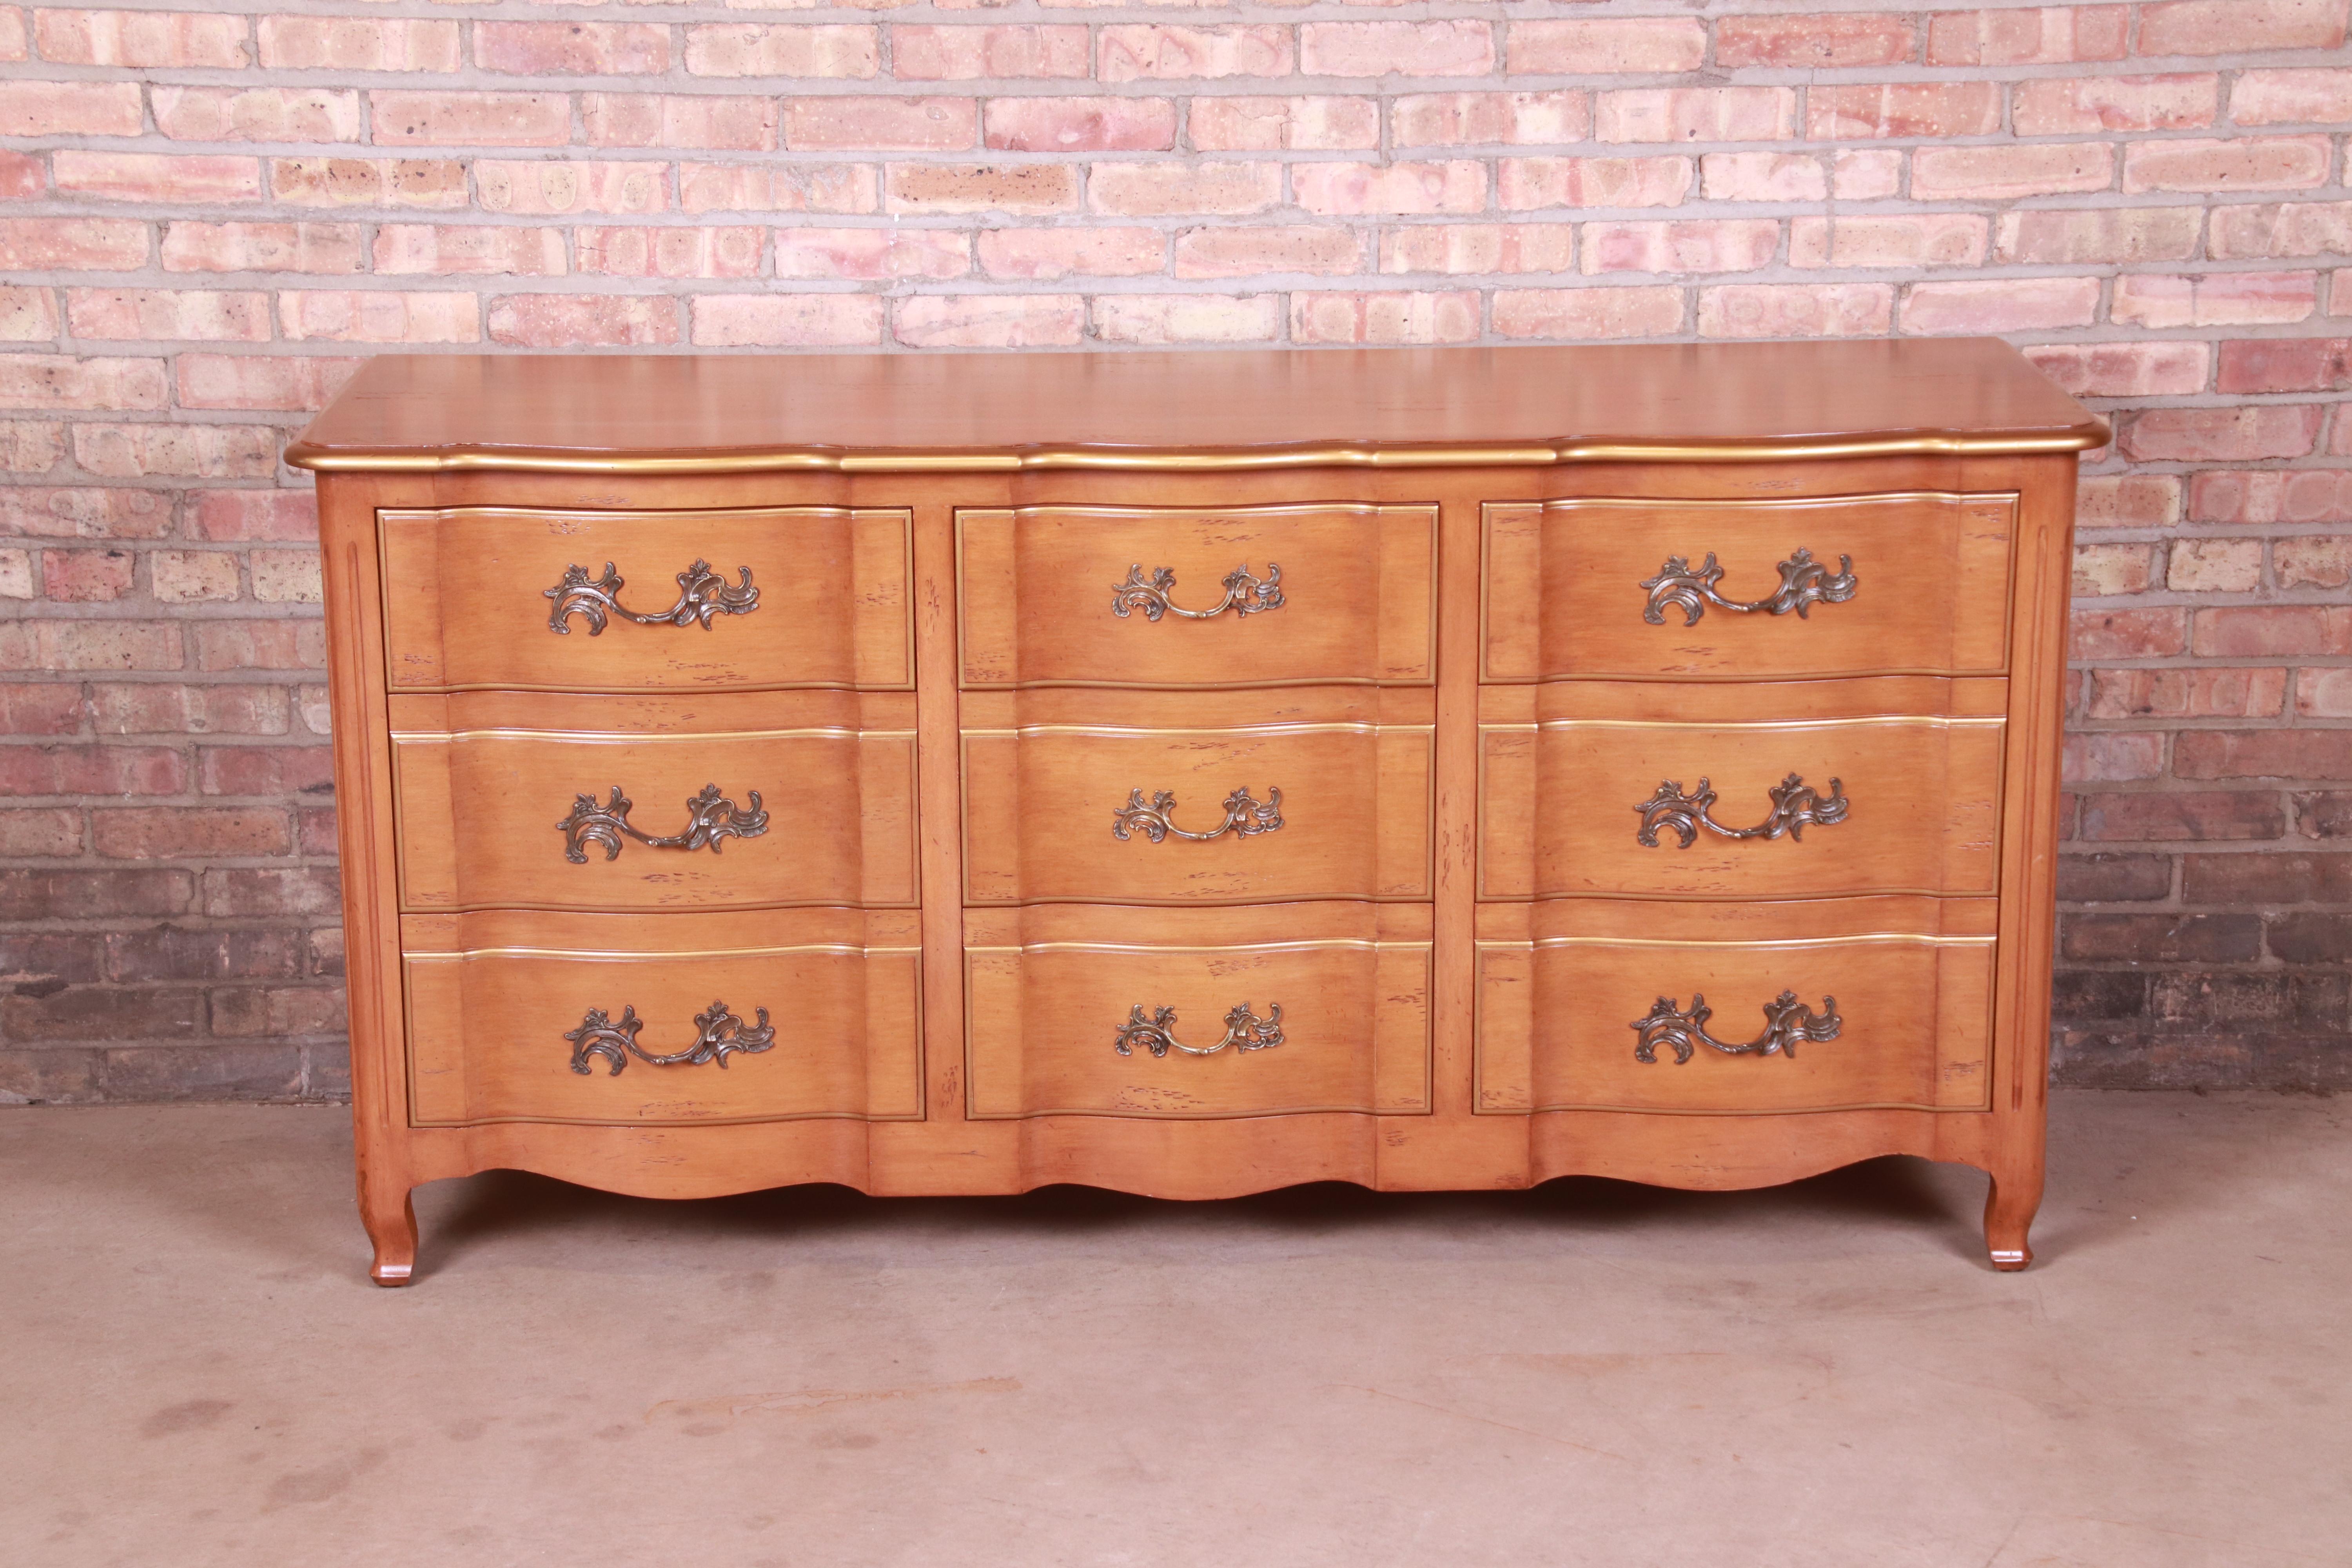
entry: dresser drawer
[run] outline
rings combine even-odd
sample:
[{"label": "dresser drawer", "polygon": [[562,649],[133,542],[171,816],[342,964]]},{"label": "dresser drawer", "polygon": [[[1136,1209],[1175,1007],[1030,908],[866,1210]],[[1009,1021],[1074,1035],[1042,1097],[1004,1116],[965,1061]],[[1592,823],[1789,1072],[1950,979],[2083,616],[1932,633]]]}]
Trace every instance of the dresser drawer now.
[{"label": "dresser drawer", "polygon": [[1202,509],[1053,505],[958,511],[961,673],[966,688],[1087,685],[1172,689],[1336,683],[1429,685],[1433,674],[1435,507],[1332,503]]},{"label": "dresser drawer", "polygon": [[499,913],[407,917],[402,923],[411,1122],[423,1127],[521,1121],[644,1126],[837,1117],[902,1120],[921,1117],[920,958],[914,916],[826,910],[749,915],[632,917]]},{"label": "dresser drawer", "polygon": [[1536,503],[1492,503],[1484,508],[1484,679],[1502,682],[1571,678],[1735,679],[1885,673],[1991,674],[2006,668],[2010,571],[2017,496],[1922,491],[1809,499],[1680,500],[1582,497]]},{"label": "dresser drawer", "polygon": [[1531,710],[1528,720],[1481,724],[1479,895],[1489,900],[1600,894],[1643,898],[1785,899],[1865,893],[1993,894],[1997,891],[1999,810],[2003,773],[2005,680],[1894,679],[1711,686],[1582,682],[1487,691],[1486,711]]},{"label": "dresser drawer", "polygon": [[970,1116],[985,1119],[1073,1114],[1163,1119],[1216,1119],[1318,1111],[1423,1113],[1430,1109],[1430,918],[1428,909],[1319,905],[1232,911],[1037,909],[974,913],[966,930],[966,1037]]},{"label": "dresser drawer", "polygon": [[1318,900],[1424,900],[1431,897],[1433,725],[1361,717],[1255,723],[1207,717],[1186,722],[1161,712],[1132,726],[1079,721],[1024,722],[1012,728],[968,727],[961,735],[967,900],[976,904],[1062,901],[1165,904]]},{"label": "dresser drawer", "polygon": [[915,737],[911,698],[898,694],[789,693],[665,698],[483,692],[394,698],[392,745],[402,908],[415,911],[500,907],[593,911],[722,909],[803,904],[908,906],[918,902]]},{"label": "dresser drawer", "polygon": [[1990,900],[1861,899],[1814,903],[1670,906],[1591,900],[1484,910],[1477,952],[1477,1109],[1485,1113],[1583,1110],[1740,1114],[1892,1107],[1942,1110],[1989,1109],[1996,903]]},{"label": "dresser drawer", "polygon": [[492,506],[380,511],[389,682],[394,691],[490,688],[611,691],[835,687],[904,688],[912,685],[909,513],[814,507],[667,511],[558,510]]}]

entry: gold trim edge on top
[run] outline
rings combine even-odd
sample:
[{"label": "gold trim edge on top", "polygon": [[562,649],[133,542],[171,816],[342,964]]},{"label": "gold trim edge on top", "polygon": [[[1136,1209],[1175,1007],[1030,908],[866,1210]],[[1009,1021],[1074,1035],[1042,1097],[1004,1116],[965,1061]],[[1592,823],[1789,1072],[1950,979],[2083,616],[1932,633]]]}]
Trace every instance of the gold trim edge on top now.
[{"label": "gold trim edge on top", "polygon": [[1969,435],[1919,430],[1843,437],[1763,437],[1693,442],[1612,437],[1507,446],[1318,444],[1242,448],[1159,449],[1076,447],[956,451],[891,451],[790,447],[594,453],[555,447],[330,447],[298,438],[284,452],[287,465],[320,472],[512,472],[672,475],[791,471],[856,473],[1013,472],[1065,469],[1121,471],[1241,471],[1334,467],[1382,468],[1522,467],[1622,461],[1741,462],[1917,455],[1995,455],[2083,451],[2108,444],[2112,432],[2105,420],[2067,428]]}]

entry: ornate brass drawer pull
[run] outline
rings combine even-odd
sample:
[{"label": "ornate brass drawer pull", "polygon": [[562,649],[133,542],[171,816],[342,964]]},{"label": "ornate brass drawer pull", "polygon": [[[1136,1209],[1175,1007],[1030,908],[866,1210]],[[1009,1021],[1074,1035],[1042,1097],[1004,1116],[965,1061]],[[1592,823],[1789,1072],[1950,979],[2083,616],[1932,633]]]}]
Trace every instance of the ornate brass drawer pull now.
[{"label": "ornate brass drawer pull", "polygon": [[1243,1053],[1283,1045],[1285,1037],[1280,1026],[1282,1009],[1279,1004],[1271,1005],[1268,1017],[1259,1020],[1245,1001],[1229,1011],[1224,1019],[1226,1036],[1213,1046],[1203,1047],[1188,1047],[1173,1037],[1171,1027],[1177,1018],[1174,1009],[1164,1006],[1156,1007],[1152,1018],[1146,1020],[1141,1004],[1133,1005],[1129,1020],[1116,1031],[1115,1048],[1118,1055],[1129,1056],[1138,1043],[1143,1045],[1154,1058],[1164,1058],[1171,1048],[1195,1057],[1212,1056],[1230,1047]]},{"label": "ornate brass drawer pull", "polygon": [[1215,606],[1203,610],[1187,609],[1173,604],[1169,596],[1176,582],[1174,571],[1166,567],[1154,567],[1147,580],[1140,563],[1132,564],[1128,581],[1115,586],[1112,612],[1122,619],[1139,607],[1149,621],[1157,623],[1166,613],[1191,619],[1212,619],[1231,608],[1239,617],[1279,608],[1286,602],[1280,588],[1280,567],[1270,561],[1268,574],[1262,581],[1252,574],[1245,563],[1223,579],[1224,596]]},{"label": "ornate brass drawer pull", "polygon": [[746,1024],[721,1001],[714,1000],[708,1011],[695,1016],[696,1040],[684,1050],[664,1055],[650,1054],[638,1045],[635,1037],[643,1026],[630,1004],[616,1023],[601,1009],[588,1009],[580,1028],[562,1037],[573,1045],[570,1067],[576,1074],[592,1074],[591,1059],[599,1056],[610,1061],[610,1076],[619,1076],[631,1054],[655,1067],[714,1063],[725,1069],[730,1052],[762,1053],[770,1049],[775,1041],[766,1008],[756,1008],[757,1026]]},{"label": "ornate brass drawer pull", "polygon": [[1712,552],[1695,573],[1683,556],[1669,556],[1658,575],[1640,584],[1650,591],[1643,619],[1650,625],[1664,625],[1664,610],[1670,605],[1685,612],[1686,626],[1697,624],[1707,605],[1742,614],[1764,611],[1779,616],[1793,611],[1805,619],[1813,603],[1840,604],[1853,598],[1857,586],[1850,557],[1841,553],[1839,572],[1832,575],[1802,547],[1776,566],[1782,579],[1776,592],[1752,603],[1728,600],[1715,588],[1724,573]]},{"label": "ornate brass drawer pull", "polygon": [[1661,1041],[1673,1047],[1677,1065],[1688,1063],[1698,1043],[1726,1054],[1783,1055],[1792,1058],[1798,1041],[1826,1041],[1837,1038],[1843,1025],[1832,996],[1824,995],[1822,1015],[1817,1016],[1790,991],[1784,990],[1775,1000],[1763,1005],[1768,1027],[1756,1039],[1743,1043],[1727,1043],[1711,1037],[1704,1026],[1712,1014],[1702,994],[1695,993],[1691,1010],[1682,1013],[1669,997],[1660,996],[1648,1016],[1631,1024],[1640,1037],[1634,1053],[1638,1061],[1654,1063],[1656,1047]]},{"label": "ornate brass drawer pull", "polygon": [[1175,826],[1170,816],[1177,803],[1171,792],[1157,791],[1147,806],[1139,788],[1131,790],[1128,805],[1114,811],[1113,837],[1125,842],[1133,831],[1139,829],[1156,845],[1171,835],[1187,840],[1210,841],[1232,831],[1239,837],[1279,830],[1285,824],[1280,813],[1282,791],[1271,786],[1267,802],[1260,804],[1244,786],[1236,790],[1223,801],[1224,819],[1208,832],[1191,832]]},{"label": "ornate brass drawer pull", "polygon": [[584,567],[568,563],[562,583],[542,593],[553,601],[549,628],[559,635],[569,635],[568,618],[576,612],[588,621],[590,637],[599,636],[605,627],[608,613],[640,625],[671,624],[682,627],[698,622],[707,631],[718,615],[746,615],[757,608],[759,596],[749,567],[739,567],[740,585],[730,586],[698,558],[688,570],[676,575],[681,590],[679,601],[667,611],[648,615],[633,611],[618,604],[616,595],[625,584],[608,561],[601,579],[591,581]]},{"label": "ornate brass drawer pull", "polygon": [[653,837],[635,828],[626,819],[633,805],[617,784],[612,787],[611,800],[600,806],[591,795],[577,795],[571,814],[555,826],[567,837],[566,859],[576,864],[586,864],[585,843],[604,846],[609,861],[617,858],[625,837],[656,848],[676,848],[689,851],[708,847],[715,854],[721,852],[723,838],[751,838],[765,833],[771,821],[758,791],[749,792],[750,810],[740,810],[711,783],[686,803],[690,819],[684,832],[673,836]]},{"label": "ornate brass drawer pull", "polygon": [[1730,839],[1778,838],[1785,835],[1800,840],[1805,826],[1833,826],[1845,820],[1851,808],[1838,778],[1831,778],[1829,796],[1822,797],[1793,772],[1778,785],[1767,789],[1773,808],[1762,824],[1745,829],[1731,829],[1713,820],[1708,812],[1717,797],[1706,777],[1701,776],[1696,792],[1685,795],[1677,781],[1663,781],[1652,797],[1633,808],[1643,816],[1636,841],[1646,847],[1659,847],[1659,827],[1671,827],[1679,835],[1681,849],[1692,847],[1700,826]]}]

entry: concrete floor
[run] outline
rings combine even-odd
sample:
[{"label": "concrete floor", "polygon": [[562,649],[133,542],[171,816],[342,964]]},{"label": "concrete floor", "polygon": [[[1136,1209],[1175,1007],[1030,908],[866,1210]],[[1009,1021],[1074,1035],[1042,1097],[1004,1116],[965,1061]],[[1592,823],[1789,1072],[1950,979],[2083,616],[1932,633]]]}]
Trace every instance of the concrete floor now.
[{"label": "concrete floor", "polygon": [[0,1311],[10,1363],[0,1401],[0,1559],[12,1568],[565,1564],[718,1568],[1080,1564],[1243,1568],[1593,1564],[1600,1568],[2254,1568],[2352,1563],[2352,1100],[2072,1093],[2056,1102],[2051,1190],[2028,1274],[1993,1275],[1979,1252],[1980,1175],[1897,1158],[1764,1194],[1697,1195],[1574,1180],[1529,1194],[1385,1197],[1334,1187],[1191,1206],[1068,1189],[1013,1200],[873,1202],[831,1188],[667,1205],[496,1173],[421,1192],[420,1283],[399,1292],[367,1285],[340,1109],[204,1107],[0,1110]]}]

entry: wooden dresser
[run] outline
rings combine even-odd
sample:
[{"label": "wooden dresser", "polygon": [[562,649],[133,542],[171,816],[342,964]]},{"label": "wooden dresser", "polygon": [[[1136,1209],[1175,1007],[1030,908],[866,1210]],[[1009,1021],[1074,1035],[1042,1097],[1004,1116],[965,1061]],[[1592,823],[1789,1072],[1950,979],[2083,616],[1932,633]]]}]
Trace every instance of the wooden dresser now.
[{"label": "wooden dresser", "polygon": [[320,479],[362,1205],[382,1284],[410,1277],[415,1184],[504,1166],[632,1194],[681,1197],[827,1181],[877,1194],[998,1194],[1063,1181],[1192,1199],[1333,1179],[1389,1190],[1516,1187],[1574,1173],[1705,1189],[1771,1184],[1890,1152],[1971,1163],[1992,1174],[1985,1226],[1993,1266],[2021,1268],[2041,1186],[2065,597],[2076,458],[2105,427],[1994,340],[1608,348],[958,356],[383,357],[368,366],[288,455]]}]

